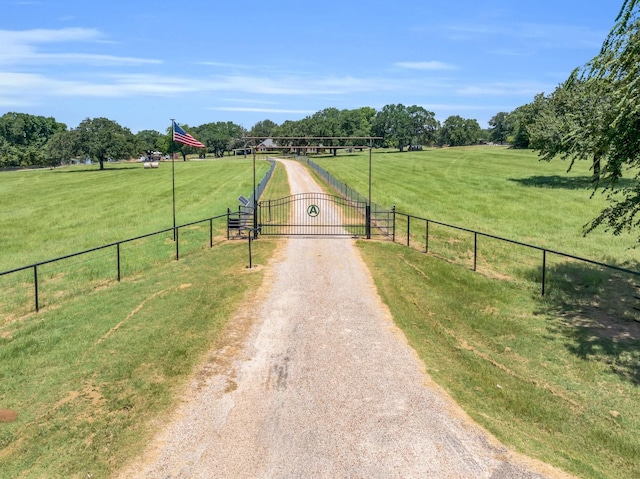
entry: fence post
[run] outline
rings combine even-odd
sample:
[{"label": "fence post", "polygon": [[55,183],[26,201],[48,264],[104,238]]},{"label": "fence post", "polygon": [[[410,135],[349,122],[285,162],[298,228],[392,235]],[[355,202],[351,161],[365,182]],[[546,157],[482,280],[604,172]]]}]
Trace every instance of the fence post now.
[{"label": "fence post", "polygon": [[213,246],[213,219],[211,218],[209,219],[210,231],[210,248],[214,247]]},{"label": "fence post", "polygon": [[474,272],[477,271],[477,232],[474,232],[474,265],[473,270]]},{"label": "fence post", "polygon": [[176,261],[180,260],[179,259],[179,228],[175,227],[177,228],[174,228],[174,235],[176,246]]},{"label": "fence post", "polygon": [[410,245],[410,222],[411,216],[409,215],[407,215],[407,247],[411,246]]},{"label": "fence post", "polygon": [[37,269],[37,265],[33,266],[34,275],[34,279],[35,297],[35,307],[37,313],[39,311],[39,307],[38,286],[38,280]]},{"label": "fence post", "polygon": [[543,250],[543,255],[542,276],[542,286],[541,295],[545,297],[546,275],[546,250]]},{"label": "fence post", "polygon": [[119,283],[121,280],[121,262],[120,247],[120,243],[118,243],[116,244],[117,250],[117,279]]},{"label": "fence post", "polygon": [[395,242],[396,222],[396,209],[395,204],[392,208],[392,241]]},{"label": "fence post", "polygon": [[370,205],[366,205],[366,237],[367,239],[371,239],[371,209]]},{"label": "fence post", "polygon": [[230,215],[230,208],[227,208],[227,240],[231,239],[230,238],[230,231],[229,227]]},{"label": "fence post", "polygon": [[429,243],[429,220],[426,220],[426,232],[425,239],[426,237],[425,246],[425,253],[428,253]]}]

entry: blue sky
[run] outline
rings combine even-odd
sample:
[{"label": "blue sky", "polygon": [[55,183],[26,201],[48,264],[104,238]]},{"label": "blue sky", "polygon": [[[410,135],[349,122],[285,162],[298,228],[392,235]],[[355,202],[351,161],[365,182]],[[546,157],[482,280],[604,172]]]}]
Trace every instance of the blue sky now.
[{"label": "blue sky", "polygon": [[589,2],[583,0],[453,1],[408,0],[355,2],[330,0],[311,2],[287,0],[222,2],[218,0],[182,2],[165,1],[4,0],[0,25],[0,114],[13,111],[53,117],[73,128],[85,118],[107,117],[136,132],[145,129],[165,130],[173,117],[181,124],[196,125],[218,121],[232,121],[247,128],[266,117],[278,123],[299,119],[325,108],[350,109],[369,106],[379,109],[388,103],[418,104],[434,112],[441,122],[451,115],[477,119],[482,127],[499,111],[510,111],[532,100],[535,93],[552,91],[571,71],[596,55],[622,4],[622,0]]}]

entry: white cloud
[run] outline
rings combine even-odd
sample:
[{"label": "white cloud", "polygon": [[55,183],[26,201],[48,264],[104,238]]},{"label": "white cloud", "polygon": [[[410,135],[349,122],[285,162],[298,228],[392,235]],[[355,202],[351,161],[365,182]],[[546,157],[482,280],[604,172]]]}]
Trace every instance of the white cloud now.
[{"label": "white cloud", "polygon": [[497,82],[477,85],[471,85],[457,89],[456,93],[465,96],[533,96],[541,92],[553,90],[554,86],[537,82]]},{"label": "white cloud", "polygon": [[163,62],[158,60],[98,54],[74,53],[44,53],[39,50],[38,46],[59,43],[102,42],[102,34],[95,29],[73,28],[66,28],[58,30],[37,29],[20,31],[0,30],[0,65],[17,65],[70,64],[74,63],[89,64],[96,66],[107,66],[145,64],[158,64]]},{"label": "white cloud", "polygon": [[274,113],[297,114],[313,114],[316,110],[308,110],[286,109],[271,108],[249,107],[212,107],[211,110],[219,111],[240,112]]},{"label": "white cloud", "polygon": [[406,69],[419,70],[454,70],[458,68],[453,65],[438,61],[417,61],[415,62],[398,62],[394,64],[397,67]]}]

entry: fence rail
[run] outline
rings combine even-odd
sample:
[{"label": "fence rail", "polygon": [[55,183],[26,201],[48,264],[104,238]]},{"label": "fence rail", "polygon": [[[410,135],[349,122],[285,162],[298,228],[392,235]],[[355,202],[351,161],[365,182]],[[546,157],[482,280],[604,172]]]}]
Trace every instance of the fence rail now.
[{"label": "fence rail", "polygon": [[468,233],[473,235],[474,242],[473,251],[473,270],[477,271],[478,249],[478,238],[483,237],[492,239],[507,243],[524,247],[542,252],[542,260],[541,295],[545,296],[546,284],[547,260],[547,255],[550,254],[619,272],[640,278],[640,272],[594,260],[534,245],[463,227],[429,219],[396,211],[394,206],[394,223],[392,241],[396,241],[397,226],[395,218],[399,216],[406,219],[406,246],[411,248],[411,228],[412,220],[425,223],[424,230],[425,234],[424,249],[425,253],[429,253],[429,225],[438,225]]},{"label": "fence rail", "polygon": [[[399,234],[398,217],[406,221],[406,246],[411,247],[412,237],[420,236],[424,238],[424,252],[428,253],[430,249],[430,226],[436,225],[470,234],[473,238],[473,270],[478,271],[478,258],[479,238],[486,238],[509,244],[518,246],[542,253],[540,282],[542,297],[548,290],[548,275],[549,255],[553,255],[611,271],[626,274],[637,280],[640,276],[640,272],[567,253],[498,236],[492,234],[413,215],[397,211],[395,207],[387,209],[372,202],[372,223],[376,219],[378,229],[395,242]],[[305,162],[330,186],[342,196],[353,201],[369,201],[366,197],[334,176],[329,172],[306,157],[296,157],[297,160]],[[640,307],[640,293],[636,293],[633,297]],[[416,230],[421,229],[421,234],[412,234],[412,229]],[[632,307],[635,311],[640,311],[639,307]],[[416,221],[425,223],[416,226]],[[640,287],[634,288],[640,291]]]},{"label": "fence rail", "polygon": [[91,248],[81,251],[38,262],[28,265],[0,272],[0,277],[5,276],[23,271],[32,270],[33,274],[34,301],[36,312],[40,310],[40,295],[38,275],[38,268],[47,265],[88,254],[94,252],[111,248],[115,248],[115,276],[118,282],[121,281],[122,276],[121,247],[124,244],[159,235],[172,231],[175,239],[175,261],[179,260],[180,256],[180,229],[208,222],[209,226],[209,247],[213,247],[213,224],[215,220],[219,220],[223,218],[228,218],[228,214],[223,214],[208,218],[179,225],[174,228],[173,227],[134,237]]}]

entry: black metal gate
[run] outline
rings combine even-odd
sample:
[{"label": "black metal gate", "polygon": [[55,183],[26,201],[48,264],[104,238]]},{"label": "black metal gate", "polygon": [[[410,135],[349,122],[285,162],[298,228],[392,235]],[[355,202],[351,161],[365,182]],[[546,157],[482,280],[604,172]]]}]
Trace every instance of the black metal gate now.
[{"label": "black metal gate", "polygon": [[371,234],[371,225],[370,210],[367,203],[347,200],[341,197],[322,193],[304,193],[273,200],[266,200],[258,203],[258,222],[259,234],[263,235],[332,236],[362,236],[370,238]]}]

